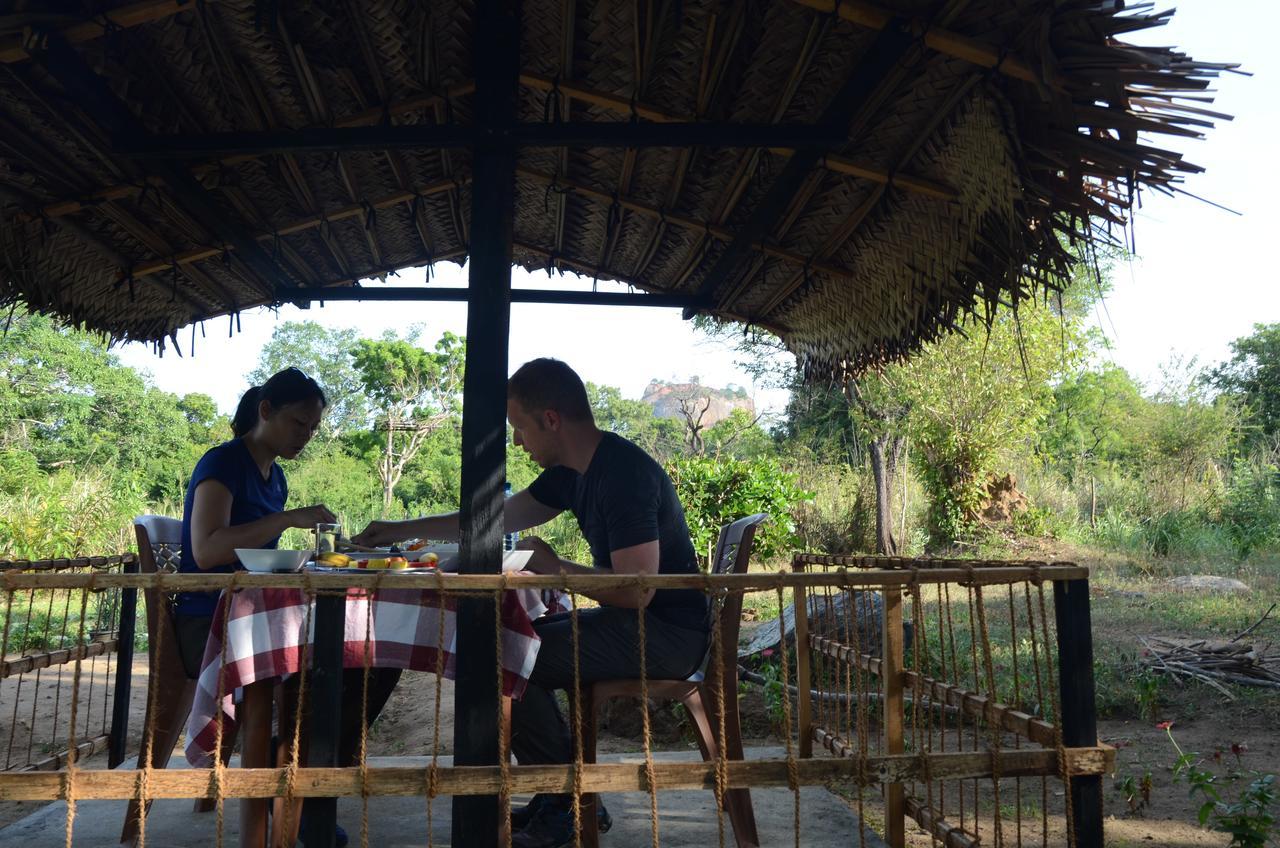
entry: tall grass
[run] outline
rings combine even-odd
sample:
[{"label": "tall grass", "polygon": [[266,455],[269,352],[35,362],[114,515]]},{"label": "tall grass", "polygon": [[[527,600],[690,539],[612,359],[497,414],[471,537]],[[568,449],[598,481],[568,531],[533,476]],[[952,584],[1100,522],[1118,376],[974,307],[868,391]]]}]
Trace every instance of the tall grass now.
[{"label": "tall grass", "polygon": [[98,472],[59,471],[33,480],[17,492],[0,494],[0,556],[11,559],[37,559],[71,557],[76,555],[114,553],[133,549],[134,543],[130,529],[132,517],[145,511],[146,501],[139,492]]}]

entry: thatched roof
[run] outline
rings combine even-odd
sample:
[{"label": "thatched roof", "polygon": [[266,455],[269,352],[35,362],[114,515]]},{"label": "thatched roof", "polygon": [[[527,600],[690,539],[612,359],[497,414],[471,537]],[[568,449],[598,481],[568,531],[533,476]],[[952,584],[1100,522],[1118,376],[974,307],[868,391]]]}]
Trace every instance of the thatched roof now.
[{"label": "thatched roof", "polygon": [[[1144,138],[1193,137],[1214,118],[1201,91],[1222,66],[1197,62],[1170,48],[1134,48],[1118,38],[1164,19],[1102,1],[895,0],[893,10],[857,0],[631,0],[525,0],[521,28],[519,115],[523,123],[628,122],[638,135],[660,123],[839,125],[806,147],[523,147],[518,154],[513,259],[527,268],[558,268],[630,283],[643,291],[688,296],[701,312],[768,328],[817,366],[861,365],[907,353],[973,312],[1016,302],[1062,280],[1070,259],[1061,242],[1122,221],[1138,188],[1170,190],[1193,166]],[[292,299],[290,289],[339,286],[401,268],[467,257],[471,153],[465,146],[255,154],[240,152],[174,160],[131,156],[129,148],[236,132],[258,134],[307,128],[468,126],[475,92],[471,3],[464,0],[281,3],[228,0],[86,3],[95,13],[51,15],[43,3],[6,2],[0,16],[0,295],[122,339],[163,340],[193,322]],[[907,23],[907,43],[885,46],[891,11]],[[96,79],[75,80],[77,62]]]}]

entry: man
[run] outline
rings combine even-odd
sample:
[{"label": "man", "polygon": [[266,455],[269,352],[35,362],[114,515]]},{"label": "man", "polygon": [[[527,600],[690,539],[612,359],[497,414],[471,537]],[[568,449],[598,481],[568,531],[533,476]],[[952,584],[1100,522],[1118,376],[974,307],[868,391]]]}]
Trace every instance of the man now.
[{"label": "man", "polygon": [[[660,465],[635,444],[596,426],[583,382],[563,361],[539,358],[522,366],[508,381],[508,410],[514,440],[544,471],[528,488],[506,500],[505,532],[519,531],[548,522],[565,510],[572,510],[589,545],[593,562],[588,566],[562,560],[544,540],[526,535],[519,546],[534,551],[527,569],[542,574],[697,574],[696,557],[683,511],[670,478]],[[579,612],[579,671],[581,682],[639,677],[639,610],[645,615],[647,675],[652,678],[686,678],[701,664],[707,649],[709,627],[706,598],[699,590],[647,590],[619,588],[590,593],[601,606]],[[513,705],[511,749],[521,764],[569,763],[574,758],[569,727],[555,700],[554,690],[573,687],[572,623],[567,613],[543,618],[534,623],[542,643],[524,697]],[[573,841],[571,795],[541,795],[511,814],[515,848],[558,848]],[[356,540],[376,544],[410,537],[457,538],[457,513],[401,522],[374,522]],[[600,805],[601,827],[610,821]]]}]

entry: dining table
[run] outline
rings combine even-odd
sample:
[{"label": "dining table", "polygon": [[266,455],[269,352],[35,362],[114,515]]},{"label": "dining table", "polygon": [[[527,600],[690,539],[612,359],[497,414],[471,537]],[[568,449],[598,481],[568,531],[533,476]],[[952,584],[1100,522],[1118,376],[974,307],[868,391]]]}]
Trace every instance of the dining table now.
[{"label": "dining table", "polygon": [[[342,620],[341,668],[394,668],[435,673],[454,679],[456,654],[456,613],[458,596],[447,588],[457,577],[441,573],[438,588],[395,587],[397,576],[390,571],[377,589],[354,588],[327,595],[296,588],[240,588],[223,592],[216,607],[188,723],[185,754],[192,767],[209,767],[214,761],[220,725],[224,741],[241,732],[241,768],[265,768],[271,766],[271,720],[275,687],[304,668],[318,672],[338,660],[336,639],[320,639],[334,647],[328,659],[316,644],[317,626],[323,634],[331,621]],[[523,693],[537,657],[540,642],[532,621],[545,614],[563,611],[568,605],[565,595],[529,589],[504,590],[500,602],[502,673],[502,696],[518,699]],[[245,846],[292,845],[293,834],[271,833],[268,824],[268,799],[241,799],[241,846]],[[314,743],[307,765],[318,764]]]}]

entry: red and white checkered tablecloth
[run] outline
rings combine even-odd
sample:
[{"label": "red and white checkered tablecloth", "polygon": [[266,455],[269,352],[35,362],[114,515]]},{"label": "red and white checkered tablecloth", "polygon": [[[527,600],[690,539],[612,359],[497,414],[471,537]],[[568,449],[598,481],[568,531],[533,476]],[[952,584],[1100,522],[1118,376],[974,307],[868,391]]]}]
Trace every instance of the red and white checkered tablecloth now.
[{"label": "red and white checkered tablecloth", "polygon": [[[217,710],[218,672],[223,652],[222,638],[227,607],[225,593],[217,606],[188,723],[186,758],[195,767],[211,766],[219,714],[224,718],[223,734],[230,738],[236,731],[236,708],[232,695],[237,688],[256,682],[296,673],[314,630],[304,636],[308,606],[302,589],[246,589],[237,590],[230,606],[230,619],[226,623],[227,646],[221,710]],[[369,649],[371,665],[434,672],[437,667],[440,604],[439,593],[432,590],[383,588],[373,597]],[[537,590],[506,590],[502,600],[503,648],[503,694],[519,698],[523,693],[538,654],[539,640],[530,621],[547,612],[559,611],[561,600],[553,601],[550,611]],[[347,597],[343,663],[346,668],[363,668],[365,661],[365,640],[370,600],[361,590],[352,590]],[[455,672],[455,596],[446,594],[444,606],[444,675],[452,680]]]}]

